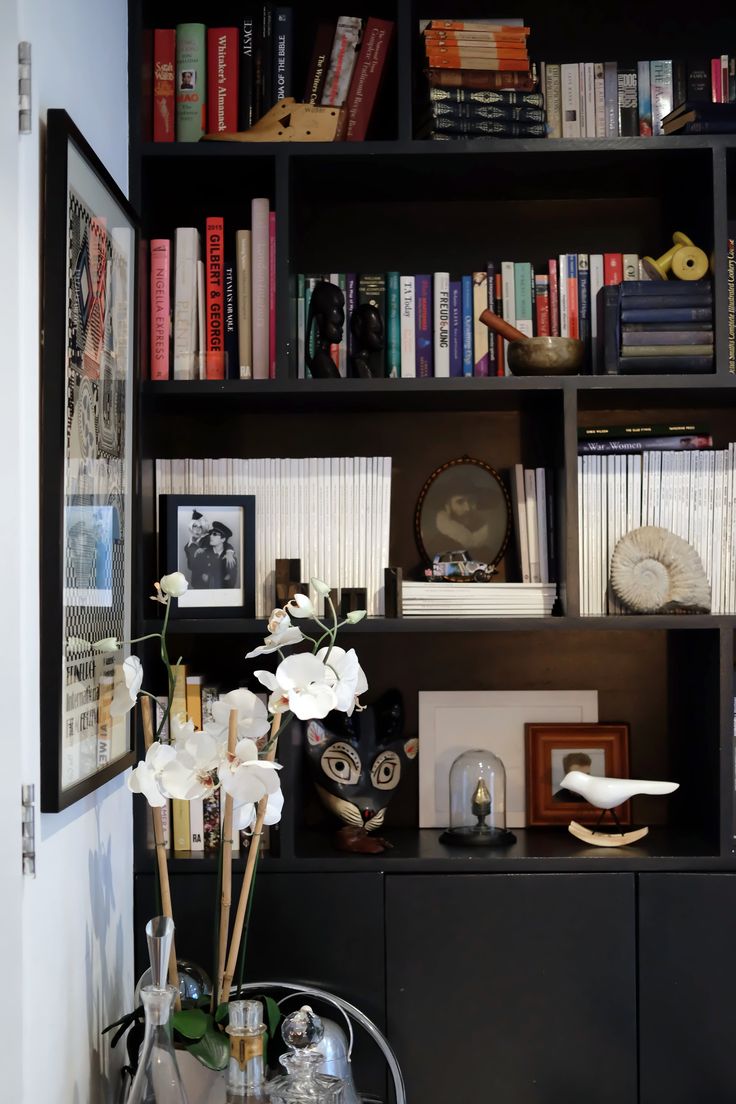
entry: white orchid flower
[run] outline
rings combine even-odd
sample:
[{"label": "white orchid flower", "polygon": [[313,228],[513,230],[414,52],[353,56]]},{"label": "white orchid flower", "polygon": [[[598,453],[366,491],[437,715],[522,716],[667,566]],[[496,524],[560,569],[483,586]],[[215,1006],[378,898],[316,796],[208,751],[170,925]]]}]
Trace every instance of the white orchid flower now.
[{"label": "white orchid flower", "polygon": [[323,648],[317,652],[316,657],[321,660],[334,680],[332,684],[336,697],[336,709],[351,715],[356,705],[359,695],[366,692],[368,688],[367,679],[359,663],[357,655],[354,649],[347,651],[334,645],[331,649]]},{"label": "white orchid flower", "polygon": [[143,667],[137,656],[129,656],[123,661],[122,668],[123,681],[118,682],[114,692],[113,699],[110,705],[110,715],[115,716],[121,716],[130,711],[135,704],[143,681]]},{"label": "white orchid flower", "polygon": [[176,598],[180,597],[188,590],[189,586],[187,579],[182,572],[177,571],[163,576],[160,581],[160,588],[163,593]]},{"label": "white orchid flower", "polygon": [[301,594],[296,594],[291,601],[288,602],[285,609],[291,617],[302,618],[312,618],[316,616],[316,611],[314,606],[308,596]]},{"label": "white orchid flower", "polygon": [[267,734],[270,729],[267,710],[264,704],[257,696],[247,689],[240,688],[221,696],[212,706],[212,720],[205,726],[207,731],[218,738],[226,740],[228,731],[230,713],[232,709],[236,709],[238,714],[238,739],[256,741]]},{"label": "white orchid flower", "polygon": [[195,733],[194,722],[183,713],[180,712],[176,714],[171,713],[169,717],[171,742],[179,747],[183,748],[187,740]]},{"label": "white orchid flower", "polygon": [[274,674],[268,671],[255,671],[258,680],[270,690],[269,709],[272,713],[280,713],[290,709],[300,720],[318,719],[323,718],[336,707],[337,697],[333,688],[336,678],[318,657],[309,653],[301,653],[287,657],[281,662]]},{"label": "white orchid flower", "polygon": [[244,739],[238,742],[233,755],[228,754],[220,763],[218,770],[221,786],[225,793],[231,796],[236,806],[257,803],[264,795],[275,793],[280,787],[277,771],[281,769],[280,765],[267,760],[258,760],[258,748],[252,740]]},{"label": "white orchid flower", "polygon": [[[281,787],[273,793],[268,795],[266,811],[263,823],[269,827],[280,822],[284,803],[284,796]],[[256,805],[252,803],[240,806],[234,816],[234,827],[238,830],[250,830],[255,823],[257,812]]]},{"label": "white orchid flower", "polygon": [[171,797],[184,800],[194,800],[207,796],[213,792],[217,784],[216,772],[222,757],[223,749],[221,743],[208,733],[200,731],[194,731],[174,749],[174,757],[169,759],[161,772],[161,782],[164,789]]},{"label": "white orchid flower", "polygon": [[139,762],[128,777],[127,784],[130,791],[137,794],[143,794],[151,807],[160,807],[164,806],[169,795],[163,789],[160,781],[163,770],[176,756],[175,750],[169,746],[162,744],[158,741],[154,741],[147,751],[145,760]]},{"label": "white orchid flower", "polygon": [[98,640],[91,645],[93,649],[100,652],[113,653],[117,651],[120,648],[121,644],[116,637],[109,637]]},{"label": "white orchid flower", "polygon": [[[301,629],[292,625],[289,615],[282,610],[274,611],[268,625],[271,635],[264,638],[264,644],[247,653],[246,658],[252,658],[262,654],[269,654],[287,646],[299,643],[305,639]],[[278,613],[282,615],[279,619],[274,616]]]}]

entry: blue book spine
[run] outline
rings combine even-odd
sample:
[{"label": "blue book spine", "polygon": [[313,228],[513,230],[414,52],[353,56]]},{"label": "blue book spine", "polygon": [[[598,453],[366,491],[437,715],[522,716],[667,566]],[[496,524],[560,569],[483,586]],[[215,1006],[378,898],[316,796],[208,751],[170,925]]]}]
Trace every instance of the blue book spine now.
[{"label": "blue book spine", "polygon": [[633,323],[672,322],[696,322],[711,321],[713,313],[711,307],[676,308],[642,309],[631,308],[624,305],[621,312],[621,321]]},{"label": "blue book spine", "polygon": [[462,336],[463,357],[462,362],[463,368],[462,372],[463,376],[473,376],[473,290],[472,277],[464,274],[461,279]]},{"label": "blue book spine", "polygon": [[224,267],[224,322],[225,338],[224,345],[226,368],[226,378],[233,379],[238,379],[240,374],[238,340],[237,329],[237,306],[235,272],[235,265],[227,261]]},{"label": "blue book spine", "polygon": [[[495,262],[488,261],[487,264],[487,294],[488,308],[494,313],[498,313],[496,303],[496,266]],[[495,334],[489,335],[489,376],[494,376],[498,374],[497,349]]]},{"label": "blue book spine", "polygon": [[352,357],[354,353],[354,340],[350,323],[353,312],[357,304],[357,273],[347,273],[345,279],[346,280],[345,303],[345,324],[347,331],[348,371],[348,375],[351,376],[352,361]]},{"label": "blue book spine", "polygon": [[459,377],[463,375],[463,345],[462,332],[463,322],[461,281],[450,281],[450,377]]},{"label": "blue book spine", "polygon": [[579,335],[585,344],[585,358],[586,370],[590,371],[591,341],[591,322],[589,254],[578,254],[578,299],[579,321]]},{"label": "blue book spine", "polygon": [[387,272],[387,279],[387,376],[391,378],[399,378],[401,374],[400,359],[400,274],[396,272]]},{"label": "blue book spine", "polygon": [[659,357],[641,356],[623,358],[619,360],[618,370],[620,374],[707,374],[715,371],[713,356],[693,356]]},{"label": "blue book spine", "polygon": [[432,276],[427,274],[416,275],[415,281],[416,291],[416,377],[428,378],[433,376],[433,323],[432,300]]},{"label": "blue book spine", "polygon": [[653,280],[640,280],[624,281],[621,285],[623,299],[645,296],[658,298],[663,295],[685,300],[704,297],[712,298],[712,283],[710,279],[691,281],[663,281],[657,279]]}]

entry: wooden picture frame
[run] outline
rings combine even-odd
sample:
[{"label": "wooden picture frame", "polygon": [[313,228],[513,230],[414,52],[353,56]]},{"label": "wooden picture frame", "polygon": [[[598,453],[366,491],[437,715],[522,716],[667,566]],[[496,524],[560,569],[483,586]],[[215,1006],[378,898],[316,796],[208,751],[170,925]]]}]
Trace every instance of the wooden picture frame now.
[{"label": "wooden picture frame", "polygon": [[[605,724],[571,723],[529,723],[525,725],[526,763],[527,822],[529,826],[566,825],[572,820],[585,824],[593,824],[599,819],[600,811],[578,796],[569,794],[569,800],[559,797],[559,783],[567,770],[582,769],[592,774],[625,778],[629,776],[629,729],[626,723]],[[631,823],[630,801],[615,809],[621,824]],[[571,762],[569,756],[582,758],[580,762]]]},{"label": "wooden picture frame", "polygon": [[161,576],[179,570],[187,577],[189,588],[181,598],[172,600],[170,618],[251,618],[255,616],[255,495],[232,495],[198,494],[194,495],[161,495],[159,501],[159,516],[163,522],[163,538],[161,548]]},{"label": "wooden picture frame", "polygon": [[133,764],[130,715],[112,718],[108,708],[122,677],[123,648],[111,654],[94,650],[93,642],[110,637],[131,639],[131,592],[133,475],[132,454],[136,370],[138,222],[131,206],[65,111],[50,109],[47,116],[44,226],[40,427],[40,545],[43,550],[40,590],[41,811],[60,812]]}]

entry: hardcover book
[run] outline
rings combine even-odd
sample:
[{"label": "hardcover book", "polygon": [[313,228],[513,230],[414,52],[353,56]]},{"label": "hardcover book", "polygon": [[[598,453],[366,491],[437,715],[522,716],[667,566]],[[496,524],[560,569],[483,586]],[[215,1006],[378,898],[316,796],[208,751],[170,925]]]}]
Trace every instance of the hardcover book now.
[{"label": "hardcover book", "polygon": [[176,135],[177,141],[197,142],[206,131],[206,26],[201,23],[182,23],[176,27]]},{"label": "hardcover book", "polygon": [[154,29],[153,82],[153,141],[158,142],[173,142],[175,138],[175,122],[176,114],[175,91],[176,55],[176,32],[172,29]]},{"label": "hardcover book", "polygon": [[[371,17],[367,22],[358,54],[353,77],[351,81],[343,115],[345,122],[345,141],[363,141],[366,137],[386,67],[394,26],[392,22]],[[338,127],[338,137],[342,136]]]},{"label": "hardcover book", "polygon": [[156,380],[169,379],[170,293],[170,243],[168,239],[152,239],[150,246],[150,302],[151,318],[150,337],[151,341],[150,354],[150,378]]},{"label": "hardcover book", "polygon": [[208,217],[206,221],[206,379],[225,379],[224,330],[224,220],[219,217]]},{"label": "hardcover book", "polygon": [[208,134],[234,132],[238,130],[238,31],[236,27],[209,28],[207,33],[208,51],[207,71],[208,81],[207,107],[208,111]]},{"label": "hardcover book", "polygon": [[303,101],[313,106],[321,104],[334,35],[335,28],[331,22],[323,21],[318,25],[313,52],[307,76],[306,86]]}]

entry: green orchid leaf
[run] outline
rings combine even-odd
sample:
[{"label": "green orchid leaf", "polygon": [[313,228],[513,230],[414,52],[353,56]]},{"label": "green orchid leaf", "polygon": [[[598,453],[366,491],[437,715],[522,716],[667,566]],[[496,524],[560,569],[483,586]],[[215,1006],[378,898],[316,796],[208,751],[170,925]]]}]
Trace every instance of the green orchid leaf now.
[{"label": "green orchid leaf", "polygon": [[228,1037],[217,1029],[210,1020],[206,1031],[198,1041],[189,1045],[187,1049],[192,1054],[204,1065],[210,1069],[219,1071],[225,1069],[229,1060],[230,1049]]},{"label": "green orchid leaf", "polygon": [[180,1011],[174,1013],[172,1021],[174,1029],[187,1040],[199,1040],[204,1036],[210,1024],[210,1019],[202,1010],[194,1008]]},{"label": "green orchid leaf", "polygon": [[227,1002],[223,1002],[217,1007],[215,1014],[215,1023],[221,1023],[228,1018],[229,1012],[229,1006]]},{"label": "green orchid leaf", "polygon": [[277,1032],[282,1016],[279,1006],[275,1000],[269,996],[263,996],[263,1001],[265,1006],[266,1014],[270,1037],[273,1038]]}]

